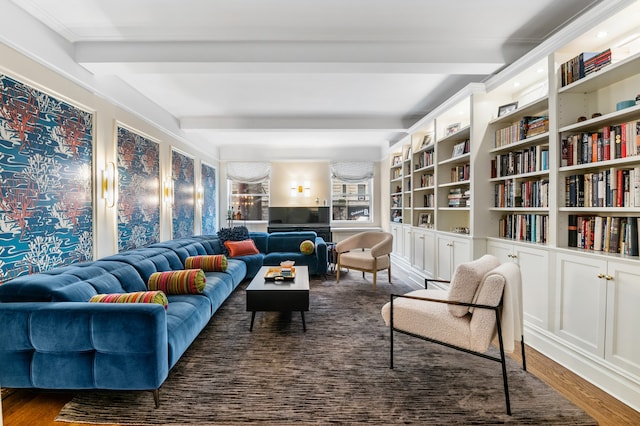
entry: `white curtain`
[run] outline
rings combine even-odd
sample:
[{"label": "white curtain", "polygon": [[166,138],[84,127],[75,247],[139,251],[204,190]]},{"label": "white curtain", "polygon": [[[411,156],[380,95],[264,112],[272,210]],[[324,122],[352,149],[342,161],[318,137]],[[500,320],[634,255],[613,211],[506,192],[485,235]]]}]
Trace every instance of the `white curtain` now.
[{"label": "white curtain", "polygon": [[372,178],[374,175],[374,162],[333,162],[331,165],[331,175],[332,177],[346,182],[355,183]]},{"label": "white curtain", "polygon": [[231,180],[243,183],[253,183],[262,182],[270,178],[271,170],[271,164],[267,162],[229,162],[227,165],[227,178]]}]

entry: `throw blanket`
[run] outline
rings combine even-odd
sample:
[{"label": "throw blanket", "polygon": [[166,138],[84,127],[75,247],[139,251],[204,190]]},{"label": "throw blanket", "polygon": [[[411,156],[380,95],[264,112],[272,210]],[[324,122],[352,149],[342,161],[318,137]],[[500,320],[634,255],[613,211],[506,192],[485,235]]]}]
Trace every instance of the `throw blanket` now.
[{"label": "throw blanket", "polygon": [[515,341],[521,342],[523,333],[523,322],[522,291],[521,275],[519,266],[512,262],[505,262],[489,273],[502,275],[505,280],[505,286],[503,296],[503,307],[501,317],[501,324],[505,351],[509,353],[513,353],[515,349]]}]

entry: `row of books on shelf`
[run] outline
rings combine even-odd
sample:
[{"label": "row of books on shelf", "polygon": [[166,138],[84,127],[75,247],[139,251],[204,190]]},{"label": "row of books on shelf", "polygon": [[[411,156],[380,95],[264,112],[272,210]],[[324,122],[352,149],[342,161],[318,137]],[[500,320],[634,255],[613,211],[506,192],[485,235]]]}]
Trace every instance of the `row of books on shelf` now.
[{"label": "row of books on shelf", "polygon": [[568,220],[568,246],[589,250],[635,256],[639,256],[638,245],[638,225],[639,217],[586,216],[574,215],[569,215]]},{"label": "row of books on shelf", "polygon": [[549,220],[547,215],[533,214],[510,214],[502,217],[499,221],[499,237],[522,241],[544,244],[547,242]]},{"label": "row of books on shelf", "polygon": [[549,130],[549,121],[548,116],[526,116],[507,127],[495,131],[494,147],[497,148],[521,141],[536,135],[544,133]]},{"label": "row of books on shelf", "polygon": [[640,155],[640,121],[634,121],[611,126],[606,126],[598,131],[592,132],[583,132],[569,136],[562,139],[561,152],[561,166],[569,166],[623,158]]},{"label": "row of books on shelf", "polygon": [[565,176],[565,206],[570,207],[640,207],[640,166],[632,168],[612,168],[596,172]]},{"label": "row of books on shelf", "polygon": [[434,163],[435,155],[433,150],[429,151],[424,151],[417,155],[414,160],[415,162],[414,166],[416,170],[433,165]]},{"label": "row of books on shelf", "polygon": [[566,86],[599,70],[608,65],[612,62],[612,52],[610,48],[601,52],[584,52],[564,63],[560,66],[561,82],[562,86]]},{"label": "row of books on shelf", "polygon": [[435,183],[434,174],[424,173],[420,176],[420,188],[432,187]]},{"label": "row of books on shelf", "polygon": [[547,208],[549,195],[549,179],[541,179],[521,182],[507,181],[495,184],[495,192],[494,206],[500,208],[524,207],[525,208]]},{"label": "row of books on shelf", "polygon": [[448,201],[448,207],[453,207],[455,208],[460,207],[471,207],[470,195],[471,193],[469,189],[455,188],[450,189],[447,197]]},{"label": "row of books on shelf", "polygon": [[450,177],[452,182],[457,182],[466,181],[470,179],[470,164],[465,164],[457,166],[451,168],[451,173]]},{"label": "row of books on shelf", "polygon": [[491,160],[490,171],[491,178],[512,176],[521,174],[547,170],[549,169],[549,151],[548,146],[537,145],[520,151],[516,151],[498,155]]},{"label": "row of books on shelf", "polygon": [[391,169],[391,179],[398,179],[402,177],[403,175],[402,170],[401,168]]}]

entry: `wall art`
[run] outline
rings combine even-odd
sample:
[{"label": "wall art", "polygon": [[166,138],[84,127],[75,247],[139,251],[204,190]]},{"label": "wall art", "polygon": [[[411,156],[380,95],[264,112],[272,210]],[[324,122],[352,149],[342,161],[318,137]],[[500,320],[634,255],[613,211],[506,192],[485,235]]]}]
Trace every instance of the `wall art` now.
[{"label": "wall art", "polygon": [[160,241],[160,197],[159,174],[159,144],[123,126],[117,126],[118,200],[117,204],[118,226],[118,251],[120,252],[145,246]]},{"label": "wall art", "polygon": [[218,195],[217,191],[216,170],[215,168],[206,164],[202,163],[201,168],[202,203],[202,235],[209,235],[217,233],[218,228],[217,221],[217,199]]},{"label": "wall art", "polygon": [[194,175],[194,159],[189,157],[172,148],[172,157],[171,166],[174,192],[172,214],[172,225],[173,239],[189,237],[194,235],[194,221],[195,217],[194,208],[194,186],[195,182]]},{"label": "wall art", "polygon": [[42,272],[59,266],[93,259],[93,114],[76,107],[5,75],[0,74],[0,283],[18,276]]}]

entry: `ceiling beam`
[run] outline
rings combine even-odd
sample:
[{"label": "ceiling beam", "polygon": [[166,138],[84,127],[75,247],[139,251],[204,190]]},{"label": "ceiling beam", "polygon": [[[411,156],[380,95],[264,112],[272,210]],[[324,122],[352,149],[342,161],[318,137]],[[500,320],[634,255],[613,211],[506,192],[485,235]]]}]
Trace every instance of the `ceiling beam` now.
[{"label": "ceiling beam", "polygon": [[400,119],[392,117],[263,117],[209,117],[183,117],[180,121],[180,129],[185,130],[236,131],[333,131],[349,131],[402,132],[406,131],[406,127]]},{"label": "ceiling beam", "polygon": [[425,42],[212,42],[74,42],[74,60],[94,72],[103,74],[124,72],[133,73],[166,72],[199,73],[207,72],[278,73],[392,73],[463,74],[491,74],[506,63],[507,48],[489,43],[485,40],[471,41],[462,48],[448,41]]}]

